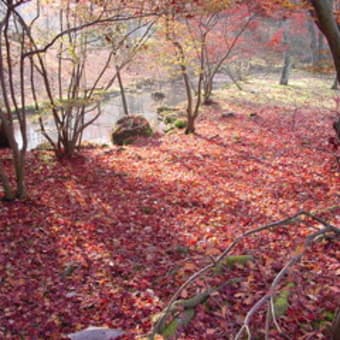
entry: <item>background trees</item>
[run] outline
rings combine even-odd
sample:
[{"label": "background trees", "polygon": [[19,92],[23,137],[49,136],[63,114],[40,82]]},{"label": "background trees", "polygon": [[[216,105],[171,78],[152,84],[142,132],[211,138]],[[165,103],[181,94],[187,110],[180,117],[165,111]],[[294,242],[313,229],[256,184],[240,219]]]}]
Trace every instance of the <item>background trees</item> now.
[{"label": "background trees", "polygon": [[[186,133],[194,133],[201,103],[210,104],[198,126],[199,134],[189,137],[177,133],[148,141],[138,140],[135,146],[105,149],[101,147],[86,148],[79,157],[62,162],[55,161],[53,151],[39,149],[29,153],[26,168],[29,175],[30,201],[0,204],[0,266],[2,293],[0,337],[58,337],[90,322],[100,322],[139,334],[150,326],[150,315],[161,310],[176,285],[184,284],[175,294],[158,323],[154,333],[175,332],[198,312],[197,318],[191,329],[194,338],[220,338],[235,334],[251,337],[250,320],[256,331],[253,335],[268,338],[285,332],[310,337],[323,335],[336,307],[333,294],[339,292],[334,282],[337,272],[335,237],[340,233],[331,223],[337,222],[338,200],[336,164],[327,140],[334,112],[320,109],[321,95],[299,96],[300,86],[281,87],[277,85],[283,53],[290,53],[300,63],[300,54],[311,59],[310,41],[295,27],[307,27],[305,13],[312,13],[321,27],[312,6],[302,7],[287,1],[113,1],[79,2],[68,1],[41,3],[32,1],[23,2],[3,1],[0,10],[0,127],[11,150],[0,151],[0,176],[5,200],[26,198],[25,159],[28,141],[26,132],[29,112],[39,114],[40,129],[58,157],[71,157],[81,145],[84,130],[99,117],[103,98],[114,81],[118,79],[125,115],[130,112],[124,92],[124,81],[129,78],[129,91],[145,92],[147,99],[163,99],[165,95],[140,85],[126,67],[139,52],[148,51],[151,45],[145,43],[151,35],[166,64],[181,78],[176,84],[183,93],[178,110],[185,106],[188,124]],[[275,310],[276,298],[285,298],[285,311],[290,292],[294,293],[288,315],[281,319]],[[247,267],[234,267],[228,273],[231,251],[235,245],[234,257],[254,261]],[[142,54],[135,65],[146,78],[145,66],[156,61]],[[216,74],[228,84],[212,98]],[[266,90],[280,89],[286,101],[280,102],[275,96],[267,97]],[[247,65],[247,75],[236,74],[239,65]],[[214,301],[208,306],[198,306],[212,294]],[[304,255],[310,256],[295,269],[291,269]],[[249,232],[250,225],[262,223],[263,227]],[[295,47],[302,39],[307,40],[298,51]],[[286,41],[284,22],[291,33]],[[14,127],[17,123],[21,138],[16,137]],[[293,228],[280,228],[294,222],[299,223]],[[242,91],[235,91],[231,77]],[[309,60],[297,66],[310,67]],[[326,98],[331,99],[334,92],[329,90]],[[339,123],[333,125],[339,137]],[[298,209],[309,209],[302,213],[294,214]],[[280,222],[266,224],[284,217]],[[204,271],[210,274],[200,278]]]},{"label": "background trees", "polygon": [[[55,68],[47,64],[45,60],[40,60],[41,71],[43,75],[48,101],[43,107],[39,107],[43,99],[36,96],[35,101],[36,109],[42,113],[53,113],[56,136],[51,135],[47,130],[42,115],[40,115],[40,125],[44,135],[59,156],[72,156],[76,148],[80,146],[84,129],[94,122],[101,113],[101,102],[106,91],[118,77],[125,110],[127,112],[120,72],[129,63],[148,37],[152,24],[132,15],[124,6],[97,8],[91,5],[80,3],[74,4],[67,2],[63,8],[58,8],[56,13],[51,12],[47,6],[46,10],[50,16],[56,15],[58,19],[55,35],[64,32],[62,38],[56,43],[56,47],[49,48],[45,57],[54,60]],[[142,29],[142,33],[134,37]]]},{"label": "background trees", "polygon": [[[5,199],[22,198],[26,197],[25,180],[25,156],[27,148],[26,122],[28,105],[33,103],[34,111],[40,115],[40,126],[43,134],[59,156],[72,156],[76,147],[80,145],[84,129],[95,121],[100,116],[100,104],[102,92],[111,86],[117,74],[132,58],[147,38],[151,27],[141,19],[145,15],[141,12],[137,15],[135,5],[120,2],[95,4],[82,2],[63,1],[45,4],[38,2],[15,1],[9,0],[1,3],[0,42],[0,86],[1,90],[0,111],[1,126],[4,131],[13,155],[13,167],[16,175],[16,187],[13,188],[4,167],[0,162],[0,175],[5,194]],[[56,134],[52,136],[44,120],[44,114],[52,114]],[[131,47],[125,57],[117,60],[118,53],[125,48],[128,39]],[[15,119],[19,123],[21,139],[17,141],[14,131]],[[131,36],[143,27],[145,32],[133,40]],[[96,72],[90,71],[96,57]],[[126,26],[129,21],[133,22],[131,27]],[[109,48],[107,39],[111,41]]]},{"label": "background trees", "polygon": [[[27,145],[26,120],[29,105],[33,105],[35,112],[39,113],[42,132],[59,156],[71,156],[81,143],[84,129],[100,116],[102,95],[117,78],[120,87],[124,109],[128,114],[128,104],[124,95],[122,71],[142,49],[146,41],[156,30],[154,22],[159,20],[158,34],[162,34],[170,53],[176,53],[169,60],[180,70],[186,95],[187,133],[195,132],[194,124],[201,104],[210,102],[215,77],[227,60],[231,65],[254,54],[255,49],[253,44],[270,47],[285,44],[286,66],[283,70],[288,70],[291,65],[289,51],[288,33],[280,34],[271,23],[271,36],[259,39],[256,31],[268,18],[285,16],[291,27],[295,13],[311,13],[315,22],[327,39],[339,78],[339,30],[337,19],[336,2],[329,0],[325,1],[311,0],[308,6],[305,2],[260,0],[256,1],[167,1],[149,2],[141,1],[91,2],[55,1],[52,5],[33,1],[9,0],[1,3],[0,42],[0,55],[1,95],[0,108],[1,128],[5,133],[13,155],[13,164],[16,185],[12,184],[5,167],[0,164],[0,175],[6,198],[25,197],[24,168]],[[316,50],[320,50],[322,39],[316,45],[316,33],[309,23],[313,64],[317,61]],[[45,119],[49,113],[53,118],[55,132],[51,133]],[[14,134],[14,120],[18,121],[21,138],[17,140]],[[287,74],[283,73],[282,83],[287,83]],[[233,79],[233,70],[229,66],[227,71]],[[95,62],[96,72],[91,71]],[[301,16],[300,23],[307,20]]]}]

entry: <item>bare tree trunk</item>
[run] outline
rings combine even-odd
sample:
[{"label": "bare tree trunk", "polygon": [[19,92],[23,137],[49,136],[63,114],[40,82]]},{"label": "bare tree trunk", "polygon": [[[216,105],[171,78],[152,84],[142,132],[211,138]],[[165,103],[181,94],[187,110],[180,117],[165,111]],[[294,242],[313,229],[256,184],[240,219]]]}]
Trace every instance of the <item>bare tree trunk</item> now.
[{"label": "bare tree trunk", "polygon": [[226,71],[229,77],[238,89],[238,90],[242,91],[243,90],[242,88],[236,79],[229,67],[228,68],[227,66]]},{"label": "bare tree trunk", "polygon": [[319,50],[318,46],[319,46],[317,37],[315,29],[315,25],[313,20],[309,20],[308,23],[308,30],[310,34],[310,40],[311,38],[310,45],[312,62],[312,66],[315,67],[319,64]]},{"label": "bare tree trunk", "polygon": [[332,86],[331,89],[336,90],[338,89],[338,80],[336,75]]},{"label": "bare tree trunk", "polygon": [[280,85],[288,85],[289,77],[292,64],[291,57],[289,51],[285,52],[284,63],[282,70],[280,81]]},{"label": "bare tree trunk", "polygon": [[193,118],[194,117],[188,117],[187,126],[185,132],[185,134],[190,134],[195,133],[195,124],[194,124],[195,122]]},{"label": "bare tree trunk", "polygon": [[331,339],[334,340],[340,340],[340,309],[338,309],[335,315],[334,321],[332,326],[331,335]]},{"label": "bare tree trunk", "polygon": [[[176,40],[176,38],[171,37],[169,27],[167,27],[168,31],[167,32],[167,36],[173,45],[176,51],[184,83],[185,90],[187,103],[186,111],[187,115],[187,127],[184,134],[190,134],[195,132],[195,126],[194,126],[198,111],[194,113],[193,104],[193,96],[188,72],[185,61],[185,53],[183,47],[180,42]],[[199,99],[201,95],[201,89],[200,87],[198,93]],[[169,22],[166,23],[169,24]],[[202,76],[199,77],[202,78]]]},{"label": "bare tree trunk", "polygon": [[321,31],[320,33],[319,31],[318,40],[318,63],[320,64],[327,59],[326,56],[326,49],[324,36]]},{"label": "bare tree trunk", "polygon": [[8,138],[6,134],[5,130],[3,126],[3,124],[0,117],[0,147],[3,148],[8,148],[10,146],[9,143]]},{"label": "bare tree trunk", "polygon": [[337,78],[340,82],[340,33],[339,28],[332,10],[332,0],[311,0],[311,3],[315,11],[316,21],[319,28],[326,38],[332,54],[333,59],[337,73]]},{"label": "bare tree trunk", "polygon": [[125,93],[125,91],[121,75],[120,70],[120,69],[117,65],[116,68],[116,73],[119,86],[120,90],[121,97],[122,101],[123,109],[125,115],[129,115],[129,112],[126,98]]},{"label": "bare tree trunk", "polygon": [[282,85],[288,85],[290,72],[292,64],[291,57],[291,53],[289,43],[288,23],[286,21],[285,25],[286,27],[284,33],[283,42],[286,47],[286,50],[284,54],[284,64],[282,69],[281,76],[279,84]]},{"label": "bare tree trunk", "polygon": [[27,195],[26,191],[25,178],[25,154],[26,153],[19,149],[18,153],[17,158],[15,162],[16,177],[17,189],[17,195],[16,193],[17,198],[21,199],[25,199]]},{"label": "bare tree trunk", "polygon": [[4,171],[2,162],[0,160],[0,181],[1,181],[5,196],[4,195],[4,200],[12,201],[15,197],[15,195],[13,191],[12,190],[8,177]]},{"label": "bare tree trunk", "polygon": [[[193,102],[192,93],[190,85],[190,82],[186,67],[184,63],[181,66],[182,74],[184,82],[187,100],[187,106],[186,110],[187,116],[187,127],[185,131],[186,134],[194,133],[195,129],[194,125],[195,119],[193,116]],[[184,56],[183,54],[183,58],[184,60]]]},{"label": "bare tree trunk", "polygon": [[209,79],[205,81],[205,83],[203,93],[203,103],[204,105],[208,105],[212,103],[211,98],[210,100],[213,90],[213,79],[209,78]]}]

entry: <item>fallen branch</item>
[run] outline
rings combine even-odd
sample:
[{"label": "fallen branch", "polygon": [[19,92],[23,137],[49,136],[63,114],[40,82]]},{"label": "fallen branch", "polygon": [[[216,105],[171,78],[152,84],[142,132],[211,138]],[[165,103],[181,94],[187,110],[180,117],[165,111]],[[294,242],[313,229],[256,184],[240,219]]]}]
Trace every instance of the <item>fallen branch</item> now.
[{"label": "fallen branch", "polygon": [[[281,280],[287,273],[290,268],[298,262],[300,261],[307,249],[318,237],[327,233],[328,232],[335,232],[339,233],[340,229],[334,227],[330,225],[308,236],[305,241],[302,249],[300,250],[293,256],[291,258],[275,277],[272,283],[268,293],[261,298],[248,312],[241,328],[237,334],[235,340],[241,339],[241,337],[245,330],[248,335],[248,339],[252,339],[249,335],[249,324],[253,315],[254,315],[257,310],[270,300],[270,309],[267,311],[271,313],[271,316],[276,327],[280,334],[283,333],[276,319],[275,310],[273,300],[273,296],[275,295],[276,289]],[[310,216],[319,221],[320,220],[311,214],[305,213],[308,216]],[[321,223],[328,225],[325,221]]]},{"label": "fallen branch", "polygon": [[[161,334],[166,338],[174,335],[180,326],[185,326],[194,318],[195,314],[195,310],[198,305],[205,303],[208,299],[213,293],[217,292],[227,285],[241,281],[241,278],[233,278],[219,286],[206,289],[206,290],[188,299],[181,299],[174,302],[171,307],[168,317],[169,317],[171,313],[172,319],[166,323],[167,319],[163,318],[163,322],[158,323],[157,329],[154,330],[156,334]],[[159,318],[163,317],[162,313],[158,314]]]},{"label": "fallen branch", "polygon": [[306,238],[302,250],[299,250],[287,263],[275,277],[271,285],[270,291],[259,300],[256,303],[248,312],[241,328],[237,334],[235,340],[240,338],[246,332],[249,340],[251,338],[251,334],[249,326],[252,317],[260,307],[269,302],[268,311],[267,313],[271,313],[271,317],[267,314],[266,327],[266,332],[268,332],[270,320],[273,320],[274,324],[281,334],[282,333],[280,328],[276,319],[273,297],[275,294],[275,290],[281,280],[291,267],[300,261],[306,250],[317,238],[330,232],[340,236],[340,229],[330,224],[312,213],[304,211],[301,211],[294,215],[285,219],[253,229],[239,236],[217,257],[211,261],[212,262],[193,274],[178,288],[161,314],[161,316],[154,325],[149,338],[153,340],[155,336],[165,323],[170,313],[172,312],[175,305],[183,290],[209,271],[220,266],[225,259],[236,246],[246,238],[252,235],[262,232],[262,231],[275,229],[284,225],[291,224],[301,220],[301,217],[306,216],[322,225],[324,227],[313,233]]}]

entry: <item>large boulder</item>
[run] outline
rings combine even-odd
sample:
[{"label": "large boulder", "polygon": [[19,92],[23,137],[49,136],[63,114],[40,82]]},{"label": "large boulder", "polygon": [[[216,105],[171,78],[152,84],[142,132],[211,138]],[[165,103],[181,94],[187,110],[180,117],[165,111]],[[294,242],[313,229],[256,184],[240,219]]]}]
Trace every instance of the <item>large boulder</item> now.
[{"label": "large boulder", "polygon": [[124,145],[133,143],[136,138],[141,136],[142,137],[147,137],[151,136],[153,132],[151,127],[149,123],[143,116],[137,115],[127,116],[122,118],[117,121],[112,134],[112,143],[119,145]]},{"label": "large boulder", "polygon": [[0,148],[9,148],[10,146],[9,141],[5,132],[2,122],[0,120]]}]

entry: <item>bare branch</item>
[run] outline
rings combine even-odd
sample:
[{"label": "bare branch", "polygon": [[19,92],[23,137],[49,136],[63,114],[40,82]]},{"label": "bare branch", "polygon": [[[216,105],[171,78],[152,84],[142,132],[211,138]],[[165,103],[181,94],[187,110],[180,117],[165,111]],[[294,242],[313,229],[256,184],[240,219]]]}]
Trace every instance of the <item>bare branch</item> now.
[{"label": "bare branch", "polygon": [[[172,309],[174,304],[179,297],[182,291],[190,285],[196,280],[221,263],[228,254],[242,241],[249,236],[262,232],[262,231],[275,229],[279,227],[300,221],[302,216],[306,216],[322,224],[324,227],[309,235],[305,240],[303,250],[299,252],[291,258],[275,277],[271,285],[270,291],[259,300],[256,303],[248,312],[241,328],[237,334],[235,340],[240,339],[245,331],[248,334],[249,340],[251,335],[249,325],[252,317],[257,311],[260,308],[272,298],[276,288],[289,269],[301,259],[307,249],[313,242],[316,238],[329,232],[332,232],[339,236],[340,232],[340,229],[335,227],[309,212],[302,211],[298,213],[282,220],[253,229],[237,237],[218,257],[201,269],[190,276],[177,290],[173,295],[164,310],[161,317],[154,326],[151,336],[152,339],[165,321]],[[280,328],[275,318],[275,311],[272,310],[273,319],[276,327],[280,330]]]},{"label": "bare branch", "polygon": [[123,16],[119,15],[103,19],[100,17],[90,22],[85,23],[65,30],[56,34],[50,42],[43,47],[28,52],[23,56],[26,57],[32,55],[44,53],[55,44],[58,40],[64,36],[74,32],[77,32],[96,25],[115,22],[123,22],[138,18],[143,18],[148,17],[154,15],[153,13],[142,14],[144,15],[134,16]]}]

